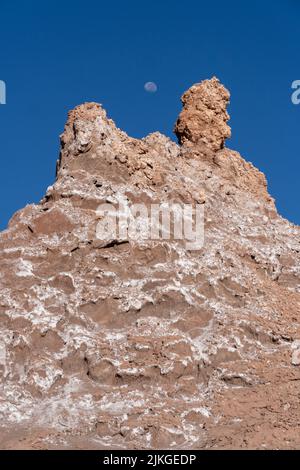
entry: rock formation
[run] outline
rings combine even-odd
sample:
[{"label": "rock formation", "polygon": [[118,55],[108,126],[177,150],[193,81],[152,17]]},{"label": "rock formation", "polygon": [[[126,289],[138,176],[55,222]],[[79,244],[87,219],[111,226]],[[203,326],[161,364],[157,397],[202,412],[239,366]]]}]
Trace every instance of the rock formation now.
[{"label": "rock formation", "polygon": [[[226,108],[230,93],[214,78],[193,86],[182,96],[183,108],[175,126],[179,145],[157,132],[140,140],[132,138],[117,128],[99,104],[86,103],[71,111],[61,141],[56,180],[39,204],[28,205],[13,216],[7,229],[0,236],[1,269],[0,282],[0,377],[2,389],[0,399],[0,445],[2,449],[21,448],[125,449],[138,448],[202,449],[231,448],[300,448],[299,420],[300,346],[300,285],[300,229],[278,215],[263,174],[223,144],[230,133]],[[102,241],[96,234],[100,216],[96,209],[102,204],[117,205],[120,201],[147,205],[165,202],[203,205],[205,216],[205,243],[200,250],[188,250],[183,240],[118,239]]]},{"label": "rock formation", "polygon": [[183,109],[175,126],[175,133],[177,136],[180,144],[196,143],[201,144],[215,152],[224,147],[225,140],[231,136],[231,130],[227,123],[229,116],[226,109],[229,101],[230,95],[228,91],[221,85],[218,79],[214,77],[210,80],[206,80],[199,84],[192,86],[182,97]]}]

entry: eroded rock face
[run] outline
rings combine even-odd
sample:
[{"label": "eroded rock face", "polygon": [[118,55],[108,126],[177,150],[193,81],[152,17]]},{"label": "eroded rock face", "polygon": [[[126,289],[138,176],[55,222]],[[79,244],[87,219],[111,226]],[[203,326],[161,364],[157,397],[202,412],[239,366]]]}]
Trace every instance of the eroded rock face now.
[{"label": "eroded rock face", "polygon": [[182,99],[183,109],[179,116],[174,130],[181,144],[195,143],[203,146],[213,151],[217,151],[224,147],[225,140],[231,136],[231,130],[227,123],[229,116],[226,109],[229,101],[230,95],[228,91],[219,81],[215,76],[210,80],[206,80],[198,84],[193,85],[188,91],[183,94]]},{"label": "eroded rock face", "polygon": [[[273,200],[268,194],[265,176],[237,153],[224,147],[225,140],[230,134],[226,109],[229,94],[216,78],[193,86],[183,97],[184,108],[175,126],[181,146],[157,132],[141,140],[133,139],[117,128],[99,104],[87,103],[72,110],[61,138],[62,146],[57,168],[57,177],[40,204],[27,206],[14,215],[7,230],[0,234],[1,267],[0,286],[0,369],[2,388],[0,403],[1,426],[0,443],[5,448],[300,448],[298,427],[300,416],[298,400],[300,374],[299,359],[299,241],[300,229],[278,216]],[[96,231],[100,218],[97,208],[102,204],[116,205],[120,202],[146,204],[165,202],[199,204],[205,207],[205,242],[202,250],[188,250],[183,240],[99,239]]]}]

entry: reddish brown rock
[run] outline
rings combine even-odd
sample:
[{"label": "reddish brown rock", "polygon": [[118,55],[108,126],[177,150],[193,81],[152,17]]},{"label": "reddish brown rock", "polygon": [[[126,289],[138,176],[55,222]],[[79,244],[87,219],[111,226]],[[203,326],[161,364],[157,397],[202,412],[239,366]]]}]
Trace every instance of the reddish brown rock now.
[{"label": "reddish brown rock", "polygon": [[[175,128],[180,145],[157,132],[138,141],[117,128],[99,104],[86,103],[71,111],[63,134],[56,180],[39,204],[27,206],[15,214],[6,230],[0,234],[0,318],[1,338],[0,347],[1,415],[0,447],[4,449],[103,448],[257,448],[300,448],[298,399],[299,393],[300,229],[278,215],[263,174],[234,151],[224,147],[226,138],[230,136],[226,107],[230,93],[214,78],[193,86],[183,96],[183,109]],[[150,205],[159,203],[200,204],[205,214],[205,241],[202,249],[190,251],[182,240],[149,240],[114,237],[108,240],[98,239],[96,230],[103,217],[96,209],[104,203],[116,207],[120,202]]]},{"label": "reddish brown rock", "polygon": [[183,109],[178,118],[175,128],[175,133],[177,136],[180,144],[194,143],[202,145],[213,151],[216,151],[224,147],[225,140],[231,136],[231,131],[227,123],[229,116],[226,109],[229,101],[230,95],[224,86],[215,77],[210,80],[206,80],[198,84],[193,85],[188,91],[183,94],[182,99]]}]

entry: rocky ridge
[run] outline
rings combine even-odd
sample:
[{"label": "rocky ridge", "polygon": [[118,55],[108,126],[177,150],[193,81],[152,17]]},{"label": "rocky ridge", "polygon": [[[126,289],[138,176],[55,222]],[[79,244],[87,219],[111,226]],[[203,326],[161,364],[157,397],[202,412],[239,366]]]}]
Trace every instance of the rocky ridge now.
[{"label": "rocky ridge", "polygon": [[[175,125],[179,146],[157,131],[140,140],[130,137],[107,118],[105,110],[97,103],[86,103],[71,111],[62,136],[56,180],[40,203],[29,205],[15,214],[0,238],[1,273],[0,278],[0,374],[1,382],[0,413],[1,419],[0,440],[2,448],[242,448],[299,448],[300,334],[299,321],[300,229],[278,215],[263,174],[234,151],[225,147],[225,141],[230,135],[227,110],[230,94],[215,77],[191,87],[182,97],[183,108]],[[205,214],[205,243],[201,250],[188,250],[181,240],[100,240],[96,235],[99,204],[116,205],[120,202],[149,204],[165,202],[203,204]]]}]

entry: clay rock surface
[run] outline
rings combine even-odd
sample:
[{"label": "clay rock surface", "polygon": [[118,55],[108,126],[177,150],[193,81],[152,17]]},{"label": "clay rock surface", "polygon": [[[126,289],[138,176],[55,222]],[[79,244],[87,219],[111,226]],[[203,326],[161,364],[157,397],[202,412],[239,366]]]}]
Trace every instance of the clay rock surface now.
[{"label": "clay rock surface", "polygon": [[[231,135],[226,110],[230,93],[214,78],[193,86],[182,96],[183,108],[175,127],[179,145],[157,132],[138,141],[119,130],[100,105],[88,102],[70,112],[61,141],[56,180],[39,204],[29,205],[15,214],[0,238],[1,271],[0,278],[0,381],[0,445],[2,449],[81,449],[135,449],[300,448],[300,365],[300,229],[278,215],[274,202],[268,193],[264,175],[234,151],[225,147],[225,139]],[[200,250],[188,250],[184,240],[158,240],[115,238],[103,242],[96,234],[100,218],[97,208],[102,204],[117,205],[120,201],[147,205],[166,202],[204,205],[206,241]]]},{"label": "clay rock surface", "polygon": [[229,101],[230,95],[228,91],[219,81],[215,76],[210,80],[206,80],[191,87],[182,97],[183,109],[179,116],[174,130],[181,144],[190,142],[201,144],[215,152],[223,147],[226,139],[231,136],[231,130],[227,123],[229,116],[227,112],[227,106]]}]

